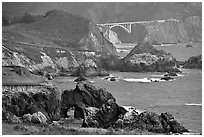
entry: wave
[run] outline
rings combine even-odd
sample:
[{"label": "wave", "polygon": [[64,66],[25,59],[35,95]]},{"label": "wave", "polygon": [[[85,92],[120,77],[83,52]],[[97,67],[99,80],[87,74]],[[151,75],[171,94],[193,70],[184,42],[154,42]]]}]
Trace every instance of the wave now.
[{"label": "wave", "polygon": [[162,80],[159,78],[144,78],[140,79],[130,78],[125,78],[122,80],[129,82],[139,82],[144,83],[157,82],[161,82],[166,80]]},{"label": "wave", "polygon": [[192,103],[188,103],[184,105],[191,106],[202,106],[202,104]]}]

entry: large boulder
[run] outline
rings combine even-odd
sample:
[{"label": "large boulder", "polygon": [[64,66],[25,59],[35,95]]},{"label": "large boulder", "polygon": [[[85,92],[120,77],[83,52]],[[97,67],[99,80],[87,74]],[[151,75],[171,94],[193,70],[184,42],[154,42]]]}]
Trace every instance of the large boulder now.
[{"label": "large boulder", "polygon": [[106,104],[105,102],[99,110],[95,111],[95,113],[89,113],[85,118],[82,124],[82,127],[88,127],[103,128],[107,128],[114,124],[119,118],[120,116],[125,114],[127,111],[122,107],[117,104],[114,100],[111,99],[106,102]]},{"label": "large boulder", "polygon": [[41,112],[38,112],[34,113],[32,115],[30,114],[24,114],[22,118],[23,118],[23,121],[28,122],[30,122],[38,124],[46,124],[47,123],[47,119],[45,115]]},{"label": "large boulder", "polygon": [[83,110],[87,107],[93,107],[100,108],[107,100],[111,99],[115,100],[111,93],[108,92],[104,89],[99,88],[95,87],[88,81],[82,81],[78,82],[75,89],[73,90],[64,90],[61,96],[61,110],[63,117],[67,117],[67,110],[72,107],[76,108],[75,109],[75,118],[84,118],[84,112]]}]

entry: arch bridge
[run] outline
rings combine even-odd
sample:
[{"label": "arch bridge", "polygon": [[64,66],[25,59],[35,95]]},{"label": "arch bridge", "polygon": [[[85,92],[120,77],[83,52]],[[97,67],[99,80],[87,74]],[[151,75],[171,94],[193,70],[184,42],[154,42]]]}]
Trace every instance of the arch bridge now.
[{"label": "arch bridge", "polygon": [[118,26],[124,29],[129,33],[131,33],[132,29],[132,25],[138,24],[142,24],[149,23],[158,22],[162,23],[166,21],[170,21],[179,22],[179,20],[175,19],[168,19],[164,20],[159,20],[145,21],[131,22],[127,22],[115,23],[111,23],[97,24],[98,26],[109,27],[110,29],[114,27]]}]

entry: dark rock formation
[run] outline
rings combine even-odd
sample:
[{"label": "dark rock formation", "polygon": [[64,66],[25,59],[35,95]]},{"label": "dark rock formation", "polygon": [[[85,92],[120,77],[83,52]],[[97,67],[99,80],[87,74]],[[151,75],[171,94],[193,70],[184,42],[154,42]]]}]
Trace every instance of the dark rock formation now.
[{"label": "dark rock formation", "polygon": [[88,115],[89,116],[85,116],[85,118],[82,124],[82,127],[88,127],[103,128],[107,128],[111,126],[113,124],[118,120],[120,115],[124,115],[127,111],[122,107],[117,104],[114,100],[111,99],[102,105],[102,106],[94,115],[93,113]]},{"label": "dark rock formation", "polygon": [[[59,119],[60,114],[59,103],[59,93],[55,87],[42,87],[38,88],[33,87],[33,88],[23,91],[13,90],[15,91],[5,90],[2,94],[2,107],[5,112],[9,112],[15,115],[16,116],[21,117],[25,114],[31,114],[38,112],[38,111],[44,114],[49,121],[51,120],[55,120]],[[26,90],[26,87],[22,87],[25,88]],[[19,88],[21,87],[16,87]]]},{"label": "dark rock formation", "polygon": [[161,80],[165,80],[168,81],[173,79],[173,78],[169,76],[165,76],[161,78]]},{"label": "dark rock formation", "polygon": [[108,92],[104,89],[94,87],[92,84],[87,81],[82,81],[78,83],[77,82],[76,88],[73,90],[64,90],[61,96],[61,109],[62,115],[63,117],[67,117],[67,110],[72,107],[75,107],[75,118],[84,118],[84,114],[83,109],[85,109],[87,107],[93,107],[100,108],[107,100],[111,99],[115,100],[111,93]]},{"label": "dark rock formation", "polygon": [[182,125],[174,119],[174,118],[171,114],[166,112],[167,113],[161,113],[161,117],[163,120],[162,122],[164,123],[162,124],[165,132],[180,133],[185,132],[189,132],[188,129],[187,129]]},{"label": "dark rock formation", "polygon": [[165,77],[170,76],[179,76],[174,72],[166,72],[168,73],[164,75]]},{"label": "dark rock formation", "polygon": [[202,69],[202,55],[198,55],[200,56],[195,56],[191,57],[186,61],[184,63],[183,68],[195,69],[193,68],[198,69]]},{"label": "dark rock formation", "polygon": [[120,78],[118,77],[117,77],[107,76],[109,77],[105,77],[104,80],[115,81],[116,81]]},{"label": "dark rock formation", "polygon": [[2,119],[3,121],[7,121],[9,123],[22,123],[22,119],[21,121],[20,117],[18,117],[12,113],[8,111],[7,111],[4,109],[2,109]]},{"label": "dark rock formation", "polygon": [[136,110],[138,109],[134,109],[132,110],[127,112],[122,119],[118,120],[113,127],[116,128],[121,128],[127,130],[132,130],[136,129],[145,130],[152,132],[159,133],[168,133],[172,132],[173,133],[177,133],[188,132],[188,131],[185,127],[175,120],[173,116],[169,113],[161,113],[161,115],[159,115],[153,112],[141,111]]},{"label": "dark rock formation", "polygon": [[193,47],[192,45],[188,44],[187,43],[186,48]]}]

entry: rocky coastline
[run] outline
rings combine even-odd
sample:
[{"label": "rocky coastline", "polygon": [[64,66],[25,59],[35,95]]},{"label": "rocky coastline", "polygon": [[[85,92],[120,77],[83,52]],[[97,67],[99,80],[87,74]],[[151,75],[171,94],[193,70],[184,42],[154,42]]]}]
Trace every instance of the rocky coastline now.
[{"label": "rocky coastline", "polygon": [[[153,47],[154,42],[158,43],[188,41],[187,37],[188,33],[184,32],[181,22],[175,23],[166,21],[161,30],[168,26],[174,25],[173,30],[168,30],[171,32],[177,31],[178,26],[183,30],[178,36],[173,33],[171,39],[165,39],[163,38],[168,31],[161,35],[154,35],[155,31],[163,23],[157,23],[153,25],[153,30],[147,25],[148,34],[145,40],[135,45],[135,46],[126,57],[122,58],[119,57],[114,43],[120,43],[116,33],[105,27],[98,26],[86,18],[68,13],[63,11],[53,10],[38,18],[28,14],[25,14],[18,24],[14,23],[9,25],[5,22],[2,31],[2,116],[4,126],[14,126],[15,131],[19,131],[23,134],[105,134],[131,134],[135,135],[142,134],[191,134],[191,131],[183,126],[173,115],[167,112],[158,113],[144,110],[137,109],[138,106],[125,107],[118,104],[116,99],[110,92],[105,89],[94,86],[87,78],[107,76],[103,80],[116,81],[121,78],[109,75],[109,71],[132,72],[167,72],[161,79],[153,79],[149,78],[145,79],[148,82],[170,81],[181,72],[178,68],[178,62],[171,54]],[[74,89],[67,88],[62,91],[56,86],[52,85],[52,80],[60,76],[70,76],[79,77],[73,81],[77,82]],[[191,58],[183,64],[184,68],[202,68],[202,56]],[[194,18],[188,18],[187,23],[192,24],[192,22],[198,20],[197,28],[199,27],[200,19]],[[34,20],[26,22],[30,17]],[[192,29],[188,25],[185,27]],[[192,39],[197,41],[197,37]]]},{"label": "rocky coastline", "polygon": [[[30,123],[35,125],[36,124],[50,128],[54,126],[61,127],[68,127],[78,121],[78,125],[80,129],[84,129],[95,128],[104,129],[108,131],[114,131],[113,135],[114,134],[119,134],[118,129],[121,133],[121,129],[125,131],[124,133],[130,131],[139,130],[134,134],[138,134],[142,132],[147,132],[155,134],[166,134],[177,133],[181,134],[185,132],[189,132],[189,130],[187,129],[180,123],[169,113],[165,112],[160,114],[143,110],[140,110],[135,107],[125,107],[118,105],[116,100],[111,93],[104,89],[96,87],[85,78],[81,79],[77,83],[75,89],[68,89],[60,92],[57,87],[50,85],[45,85],[40,87],[36,87],[28,88],[24,90],[12,90],[8,88],[3,88],[2,95],[2,117],[4,122],[12,124],[26,124]],[[62,125],[67,121],[65,120],[72,118],[72,120],[64,126]],[[18,75],[23,78],[25,73],[19,74],[15,71],[16,75]],[[32,75],[27,72],[27,76],[32,80]],[[43,132],[44,131],[40,131],[35,133],[36,134]],[[7,71],[7,75],[10,72],[11,75],[11,71]],[[26,71],[22,68],[22,72]],[[15,78],[19,80],[19,77]]]}]

